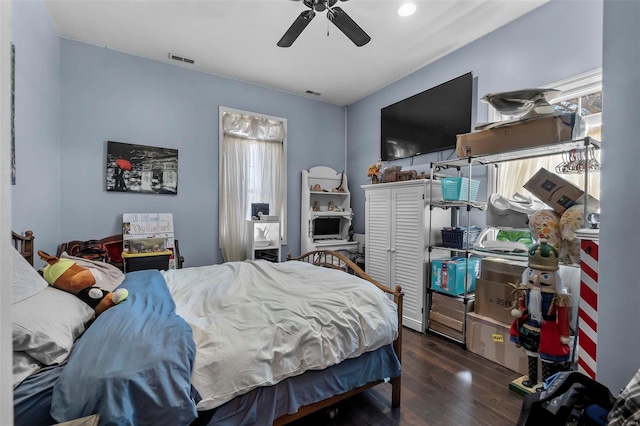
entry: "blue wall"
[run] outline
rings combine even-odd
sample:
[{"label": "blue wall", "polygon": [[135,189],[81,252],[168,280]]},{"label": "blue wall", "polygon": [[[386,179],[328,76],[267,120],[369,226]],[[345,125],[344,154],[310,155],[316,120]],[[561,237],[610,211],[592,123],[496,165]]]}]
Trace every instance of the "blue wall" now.
[{"label": "blue wall", "polygon": [[[478,100],[485,94],[539,86],[597,68],[602,66],[602,1],[552,1],[526,15],[470,44],[465,46],[387,87],[348,107],[347,161],[354,212],[354,232],[364,233],[364,191],[359,187],[367,182],[366,171],[368,165],[376,162],[380,152],[380,109],[388,105],[440,84],[470,71],[474,73],[478,101],[475,106],[473,124],[487,122],[487,105]],[[438,155],[434,154],[415,157],[412,165],[428,163],[447,158],[452,152],[448,151]],[[409,159],[392,161],[389,165],[410,165]],[[476,215],[471,221],[482,226],[483,215]],[[483,177],[479,172],[474,169],[474,177]],[[479,199],[483,199],[485,193],[479,193]]]},{"label": "blue wall", "polygon": [[60,230],[63,213],[60,201],[61,175],[60,160],[62,156],[60,140],[61,127],[60,116],[60,39],[42,2],[14,1],[12,13],[12,39],[16,49],[15,106],[16,152],[16,186],[11,186],[12,208],[12,230],[21,233],[29,229],[34,231],[36,248],[55,254],[55,248],[60,239]]},{"label": "blue wall", "polygon": [[601,174],[601,193],[602,217],[600,237],[598,280],[600,287],[598,302],[598,340],[597,353],[598,365],[597,378],[608,386],[614,394],[627,383],[640,367],[640,334],[636,328],[640,321],[640,311],[636,308],[640,297],[638,281],[640,274],[640,256],[636,244],[640,239],[640,228],[637,223],[640,216],[640,198],[638,194],[637,183],[640,179],[638,164],[640,157],[640,121],[637,106],[640,94],[640,2],[605,1],[604,15],[603,94],[603,168]]},{"label": "blue wall", "polygon": [[[344,140],[344,108],[338,106],[117,52],[112,50],[64,39],[61,43],[62,136],[63,168],[61,179],[63,211],[61,233],[64,239],[87,239],[121,232],[121,216],[123,212],[173,212],[175,232],[187,267],[222,262],[218,247],[218,123],[219,105],[288,119],[288,246],[283,247],[283,252],[300,253],[300,200],[301,170],[322,164],[342,171],[345,163]],[[105,186],[106,144],[107,140],[179,149],[179,183],[177,196],[107,192]]]}]

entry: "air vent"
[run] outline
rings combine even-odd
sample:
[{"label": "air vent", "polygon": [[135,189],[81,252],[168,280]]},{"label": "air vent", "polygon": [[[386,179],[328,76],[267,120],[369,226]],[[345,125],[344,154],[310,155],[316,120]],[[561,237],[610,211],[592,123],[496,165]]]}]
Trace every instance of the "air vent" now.
[{"label": "air vent", "polygon": [[189,64],[193,64],[196,62],[192,59],[186,58],[175,54],[169,53],[169,59],[175,60],[177,61],[184,62]]},{"label": "air vent", "polygon": [[304,93],[316,96],[320,96],[321,94],[321,93],[310,90],[306,90],[306,92]]}]

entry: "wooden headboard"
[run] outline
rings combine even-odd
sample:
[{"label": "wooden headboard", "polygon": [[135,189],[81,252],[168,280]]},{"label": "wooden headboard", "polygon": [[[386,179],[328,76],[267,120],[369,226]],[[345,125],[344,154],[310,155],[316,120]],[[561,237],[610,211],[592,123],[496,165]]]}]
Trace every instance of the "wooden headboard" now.
[{"label": "wooden headboard", "polygon": [[[97,240],[102,243],[103,243],[109,254],[112,264],[124,271],[124,266],[122,257],[123,243],[123,239],[122,234],[116,234]],[[84,241],[78,240],[73,240],[59,245],[56,255],[57,257],[61,256],[62,252],[66,252],[69,256],[74,256],[78,253],[80,246]],[[180,255],[178,240],[174,240],[174,252],[176,260],[176,267],[179,269],[183,267],[184,257]]]},{"label": "wooden headboard", "polygon": [[12,231],[12,242],[17,251],[32,265],[34,265],[34,246],[33,242],[34,238],[32,231],[28,230],[22,235]]},{"label": "wooden headboard", "polygon": [[[122,255],[123,241],[122,234],[117,234],[97,240],[104,245],[108,252],[112,263],[120,269],[124,270]],[[59,244],[59,246],[55,257],[60,257],[63,252],[66,252],[69,256],[74,256],[78,253],[80,246],[85,241],[77,240],[67,242]]]}]

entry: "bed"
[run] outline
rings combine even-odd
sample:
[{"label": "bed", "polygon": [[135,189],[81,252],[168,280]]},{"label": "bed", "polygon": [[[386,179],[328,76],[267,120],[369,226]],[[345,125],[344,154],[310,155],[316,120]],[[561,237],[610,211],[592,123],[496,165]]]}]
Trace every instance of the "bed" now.
[{"label": "bed", "polygon": [[[107,283],[129,289],[129,299],[108,310],[93,322],[91,316],[73,334],[63,352],[45,356],[14,338],[14,352],[23,368],[18,384],[14,373],[14,408],[16,424],[51,424],[99,413],[101,424],[182,424],[189,425],[286,424],[385,381],[390,381],[393,407],[400,406],[400,384],[402,293],[399,288],[391,290],[375,282],[358,267],[338,253],[317,251],[278,265],[263,261],[248,261],[166,271],[141,271],[124,274],[122,282]],[[47,316],[52,312],[35,312],[32,308],[17,319],[32,322],[31,316]],[[78,310],[87,314],[72,296],[63,302],[79,305],[64,311]],[[43,290],[17,303],[31,302],[39,297]],[[71,296],[49,287],[48,293],[57,292],[56,296]]]}]

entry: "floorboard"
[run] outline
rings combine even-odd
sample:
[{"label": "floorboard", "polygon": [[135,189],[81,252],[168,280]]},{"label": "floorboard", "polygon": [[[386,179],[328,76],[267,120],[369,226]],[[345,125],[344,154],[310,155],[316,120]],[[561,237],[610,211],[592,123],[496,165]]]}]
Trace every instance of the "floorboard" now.
[{"label": "floorboard", "polygon": [[331,426],[346,425],[379,426],[402,425],[423,425],[444,426],[465,425],[512,426],[517,422],[523,398],[508,389],[509,383],[521,375],[464,349],[458,344],[431,334],[423,334],[404,328],[403,333],[402,398],[400,409],[390,409],[391,385],[382,384],[324,410],[290,424],[296,426],[326,425]]}]

